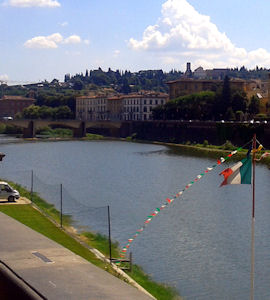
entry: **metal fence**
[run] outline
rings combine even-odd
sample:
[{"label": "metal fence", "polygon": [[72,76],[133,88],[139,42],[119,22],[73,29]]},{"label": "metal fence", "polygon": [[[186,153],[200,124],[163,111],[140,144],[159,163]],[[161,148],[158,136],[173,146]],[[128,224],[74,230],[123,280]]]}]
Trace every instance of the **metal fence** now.
[{"label": "metal fence", "polygon": [[58,213],[72,217],[72,225],[79,231],[90,231],[100,233],[108,237],[109,235],[108,206],[94,207],[86,204],[88,201],[81,201],[70,194],[67,188],[60,183],[58,184],[51,184],[47,183],[36,175],[32,170],[18,170],[10,171],[1,170],[1,179],[14,182],[19,184],[31,192],[36,193],[47,202],[53,205],[60,212]]}]

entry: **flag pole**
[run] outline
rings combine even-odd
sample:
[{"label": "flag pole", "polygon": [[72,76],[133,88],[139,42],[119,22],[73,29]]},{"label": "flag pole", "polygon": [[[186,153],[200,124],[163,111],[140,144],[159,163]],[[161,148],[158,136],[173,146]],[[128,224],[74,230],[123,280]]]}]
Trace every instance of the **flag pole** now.
[{"label": "flag pole", "polygon": [[254,298],[254,251],[254,237],[255,217],[255,159],[256,151],[255,153],[256,147],[256,135],[255,133],[253,137],[252,148],[253,149],[252,156],[252,167],[253,165],[252,171],[253,169],[252,178],[252,217],[251,240],[251,274],[250,279],[251,281],[250,300],[253,300]]}]

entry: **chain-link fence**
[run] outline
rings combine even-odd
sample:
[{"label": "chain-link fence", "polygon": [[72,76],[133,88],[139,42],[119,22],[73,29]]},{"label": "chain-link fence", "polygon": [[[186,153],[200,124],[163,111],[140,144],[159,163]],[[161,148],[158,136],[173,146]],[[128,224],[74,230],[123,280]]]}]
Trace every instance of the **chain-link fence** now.
[{"label": "chain-link fence", "polygon": [[50,184],[41,179],[31,170],[19,171],[21,170],[11,171],[3,171],[0,178],[3,180],[12,181],[19,184],[28,190],[39,195],[43,199],[50,204],[52,204],[59,212],[59,218],[61,221],[61,214],[72,217],[72,224],[78,231],[90,231],[100,233],[105,236],[109,236],[108,206],[93,207],[86,205],[87,201],[81,201],[73,196],[71,194],[62,184]]}]

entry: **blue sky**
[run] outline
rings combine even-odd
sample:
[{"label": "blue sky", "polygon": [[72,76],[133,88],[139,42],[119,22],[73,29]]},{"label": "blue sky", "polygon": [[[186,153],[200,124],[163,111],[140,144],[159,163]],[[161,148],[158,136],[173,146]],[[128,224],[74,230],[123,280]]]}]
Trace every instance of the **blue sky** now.
[{"label": "blue sky", "polygon": [[75,74],[100,67],[105,70],[109,68],[134,71],[149,69],[162,69],[167,72],[172,69],[185,70],[186,61],[191,62],[193,69],[199,66],[204,68],[245,66],[252,69],[256,66],[270,68],[270,41],[269,37],[270,21],[268,15],[270,4],[268,0],[247,1],[233,0],[127,0],[82,0],[78,1],[56,0],[0,0],[0,80],[4,80],[11,84],[16,81],[20,82],[58,79],[62,81],[66,73]]}]

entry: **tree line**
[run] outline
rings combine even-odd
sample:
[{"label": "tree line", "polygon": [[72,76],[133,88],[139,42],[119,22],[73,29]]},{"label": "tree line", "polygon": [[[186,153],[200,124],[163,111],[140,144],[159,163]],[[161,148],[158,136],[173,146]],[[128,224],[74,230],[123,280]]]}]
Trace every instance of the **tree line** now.
[{"label": "tree line", "polygon": [[131,72],[127,70],[123,71],[118,70],[114,71],[109,68],[108,71],[104,71],[100,67],[99,69],[87,71],[87,69],[84,75],[83,73],[72,76],[69,74],[65,74],[65,83],[72,83],[75,90],[81,90],[87,85],[92,84],[98,86],[109,86],[113,88],[116,92],[127,94],[131,92],[136,92],[140,90],[151,90],[161,92],[168,92],[168,87],[166,83],[171,80],[175,80],[180,78],[184,74],[180,71],[172,70],[169,72],[163,72],[163,70],[145,70],[137,72]]},{"label": "tree line", "polygon": [[26,119],[51,119],[55,120],[64,119],[73,119],[74,117],[74,113],[72,112],[68,106],[50,107],[43,105],[44,106],[32,105],[26,108],[21,112],[16,115],[16,118],[21,119],[19,118]]}]

